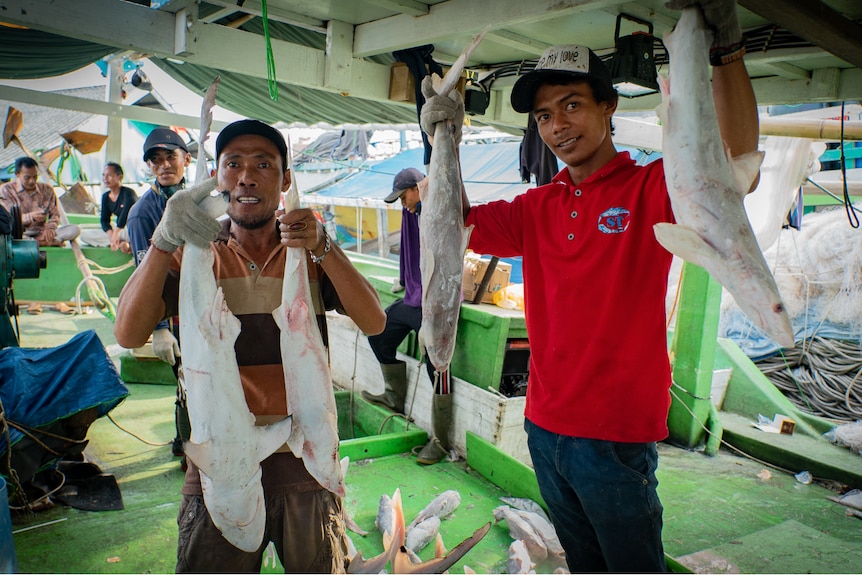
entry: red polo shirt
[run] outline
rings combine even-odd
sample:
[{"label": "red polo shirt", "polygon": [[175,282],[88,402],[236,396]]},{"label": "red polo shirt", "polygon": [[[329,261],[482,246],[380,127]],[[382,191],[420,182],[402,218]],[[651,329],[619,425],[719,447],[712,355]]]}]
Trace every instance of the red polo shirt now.
[{"label": "red polo shirt", "polygon": [[529,190],[511,202],[499,201],[473,207],[465,224],[475,226],[468,246],[476,252],[507,257],[522,255],[525,296],[525,313],[531,353],[525,417],[548,431],[564,435],[623,442],[654,442],[666,438],[671,381],[666,336],[665,294],[672,255],[657,243],[653,230],[654,223],[674,221],[660,160],[638,167],[625,151],[578,185],[573,185],[566,168],[561,171],[550,184]]}]

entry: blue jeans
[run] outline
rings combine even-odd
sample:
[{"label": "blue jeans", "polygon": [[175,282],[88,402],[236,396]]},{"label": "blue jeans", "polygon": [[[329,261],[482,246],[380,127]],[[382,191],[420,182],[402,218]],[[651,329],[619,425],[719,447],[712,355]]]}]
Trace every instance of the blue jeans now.
[{"label": "blue jeans", "polygon": [[525,419],[528,444],[540,491],[567,557],[570,572],[666,572],[666,567],[661,537],[663,509],[656,490],[657,449],[655,443],[621,443],[559,435],[543,429]]}]

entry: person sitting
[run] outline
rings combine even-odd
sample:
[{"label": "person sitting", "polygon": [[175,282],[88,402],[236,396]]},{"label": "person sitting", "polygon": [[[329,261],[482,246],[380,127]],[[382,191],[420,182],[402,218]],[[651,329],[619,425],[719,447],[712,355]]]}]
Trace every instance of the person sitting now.
[{"label": "person sitting", "polygon": [[60,209],[54,189],[48,184],[38,182],[38,163],[30,157],[20,157],[15,162],[15,173],[16,179],[0,186],[0,201],[11,213],[13,206],[17,206],[22,222],[24,236],[38,241],[40,247],[49,246],[63,246],[65,242],[76,239],[80,232],[79,227],[71,224],[60,225]]},{"label": "person sitting", "polygon": [[[115,251],[119,249],[125,253],[131,253],[128,231],[126,229],[126,221],[130,210],[137,200],[137,196],[134,190],[122,185],[124,174],[123,168],[117,162],[108,162],[103,170],[102,179],[103,184],[107,189],[102,195],[100,217],[101,228],[109,237],[111,250]],[[112,225],[112,216],[116,216],[116,224]]]}]

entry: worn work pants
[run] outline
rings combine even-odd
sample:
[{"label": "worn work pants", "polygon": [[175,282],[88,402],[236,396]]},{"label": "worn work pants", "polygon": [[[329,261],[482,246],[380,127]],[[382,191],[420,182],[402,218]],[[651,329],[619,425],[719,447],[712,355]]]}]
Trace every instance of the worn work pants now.
[{"label": "worn work pants", "polygon": [[178,516],[179,531],[177,573],[259,573],[266,548],[270,540],[274,542],[277,553],[286,573],[343,573],[346,565],[346,544],[341,499],[324,489],[317,491],[292,493],[288,495],[268,497],[266,503],[267,527],[261,547],[253,553],[244,552],[225,540],[212,521],[201,495],[183,495]]},{"label": "worn work pants", "polygon": [[567,557],[570,572],[666,572],[666,567],[661,537],[663,509],[656,490],[657,449],[655,443],[621,443],[559,435],[543,429],[525,419],[529,450],[541,493]]}]

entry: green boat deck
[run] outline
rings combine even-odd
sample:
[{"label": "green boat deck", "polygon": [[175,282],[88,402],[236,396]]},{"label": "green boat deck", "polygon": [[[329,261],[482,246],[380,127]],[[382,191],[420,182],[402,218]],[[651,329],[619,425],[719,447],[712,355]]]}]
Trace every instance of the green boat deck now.
[{"label": "green boat deck", "polygon": [[[723,448],[712,458],[697,451],[659,444],[659,491],[664,507],[664,547],[677,571],[684,568],[676,560],[700,572],[786,573],[857,573],[862,562],[862,523],[828,498],[837,495],[819,484],[801,484],[788,474]],[[34,515],[12,517],[19,571],[49,573],[171,573],[175,566],[176,517],[183,474],[167,443],[173,436],[174,387],[165,385],[129,384],[131,395],[107,417],[97,420],[89,430],[86,456],[118,479],[125,505],[123,511],[86,512],[59,505]],[[492,511],[505,495],[537,498],[535,479],[530,468],[510,458],[477,437],[468,437],[466,459],[427,467],[417,465],[408,447],[422,441],[422,436],[403,439],[403,427],[383,428],[372,422],[372,430],[341,422],[341,434],[353,436],[342,443],[342,454],[350,452],[345,508],[359,526],[370,532],[364,537],[349,532],[349,536],[366,558],[383,550],[380,534],[373,528],[380,496],[401,489],[407,521],[436,496],[450,488],[460,491],[461,504],[453,516],[441,523],[440,534],[449,549],[493,518]],[[115,361],[128,353],[115,345],[110,322],[97,313],[73,317],[46,310],[42,315],[20,317],[21,343],[23,347],[51,347],[63,343],[81,330],[95,329]],[[466,565],[480,573],[504,573],[510,537],[504,524],[493,525],[486,537],[449,572],[461,573]],[[359,415],[367,404],[348,409],[349,397],[339,391],[341,408],[366,422],[380,415]],[[378,430],[398,437],[397,441],[382,441],[373,437]],[[428,559],[434,551],[428,547],[419,556]],[[277,568],[266,566],[263,572],[278,572]]]}]

